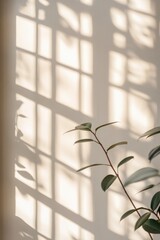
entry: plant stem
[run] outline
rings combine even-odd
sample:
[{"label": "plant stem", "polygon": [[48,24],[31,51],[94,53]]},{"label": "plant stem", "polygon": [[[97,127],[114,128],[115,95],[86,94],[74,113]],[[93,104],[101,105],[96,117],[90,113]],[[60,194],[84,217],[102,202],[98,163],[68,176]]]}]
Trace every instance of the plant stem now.
[{"label": "plant stem", "polygon": [[[130,202],[133,207],[136,211],[139,217],[141,217],[141,215],[138,210],[136,206],[131,198],[129,194],[124,186],[124,185],[119,175],[115,169],[108,155],[108,153],[105,149],[103,145],[97,136],[96,133],[94,133],[91,129],[91,132],[94,136],[96,138],[97,142],[100,146],[105,154],[106,157],[110,166],[118,179],[123,190]],[[150,237],[151,240],[153,240],[153,238],[151,234],[149,233],[148,233]]]},{"label": "plant stem", "polygon": [[155,216],[159,221],[160,219],[159,217],[158,214],[155,213],[157,212],[155,212],[151,209],[143,207],[141,207],[137,209],[139,209],[146,210],[153,214],[154,216],[155,214]]}]

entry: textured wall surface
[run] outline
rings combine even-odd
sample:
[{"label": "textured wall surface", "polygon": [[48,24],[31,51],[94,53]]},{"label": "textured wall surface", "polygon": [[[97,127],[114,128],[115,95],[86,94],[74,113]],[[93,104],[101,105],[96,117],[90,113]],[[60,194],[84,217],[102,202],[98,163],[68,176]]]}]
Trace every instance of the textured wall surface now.
[{"label": "textured wall surface", "polygon": [[[110,170],[104,167],[88,169],[80,173],[75,172],[80,168],[92,163],[107,163],[104,155],[96,145],[88,143],[73,146],[74,141],[89,134],[76,132],[63,134],[68,130],[83,122],[92,122],[94,127],[107,122],[120,121],[115,125],[99,131],[99,135],[106,148],[116,142],[126,140],[129,144],[111,151],[110,155],[112,160],[115,164],[123,158],[129,155],[136,156],[132,162],[121,168],[122,179],[141,166],[148,166],[147,157],[148,150],[158,142],[157,137],[152,141],[145,142],[137,141],[138,137],[148,129],[160,124],[160,71],[159,20],[160,2],[155,0],[58,0],[15,0],[13,4],[6,0],[4,32],[6,42],[5,71],[3,78],[3,107],[4,136],[3,157],[4,234],[4,240],[110,240],[134,240],[146,240],[147,236],[142,229],[134,232],[133,226],[138,216],[131,217],[120,223],[120,217],[130,206],[117,182],[105,194],[101,189],[100,185],[102,180]],[[132,185],[128,189],[137,206],[141,204],[148,204],[150,197],[150,192],[136,194],[145,184],[140,183]],[[158,164],[155,159],[154,164]]]}]

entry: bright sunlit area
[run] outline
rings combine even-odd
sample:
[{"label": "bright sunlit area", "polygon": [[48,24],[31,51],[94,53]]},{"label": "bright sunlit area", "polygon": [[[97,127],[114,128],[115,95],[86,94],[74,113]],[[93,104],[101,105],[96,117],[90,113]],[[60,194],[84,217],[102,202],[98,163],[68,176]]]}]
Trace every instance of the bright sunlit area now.
[{"label": "bright sunlit area", "polygon": [[[15,26],[15,94],[14,98],[16,107],[15,118],[15,167],[14,171],[15,207],[15,235],[11,240],[133,240],[146,240],[147,235],[141,228],[134,232],[134,224],[137,218],[133,215],[120,223],[120,216],[131,207],[117,180],[106,193],[101,188],[101,181],[111,170],[104,165],[86,169],[77,173],[77,170],[91,164],[106,164],[105,156],[94,142],[75,144],[73,143],[82,138],[90,138],[90,133],[86,131],[77,131],[66,132],[83,123],[91,122],[93,127],[109,122],[118,121],[118,124],[99,130],[99,135],[106,148],[113,143],[126,140],[129,144],[113,150],[110,155],[115,164],[128,155],[134,155],[135,157],[131,164],[128,163],[120,169],[123,180],[141,165],[147,166],[146,157],[147,151],[145,143],[136,141],[140,135],[157,124],[160,119],[159,106],[160,99],[159,64],[159,14],[160,4],[155,0],[109,0],[105,1],[87,0],[66,1],[58,0],[16,0]],[[129,191],[137,206],[145,203],[148,193],[135,194],[144,186],[136,184],[131,186]]]}]

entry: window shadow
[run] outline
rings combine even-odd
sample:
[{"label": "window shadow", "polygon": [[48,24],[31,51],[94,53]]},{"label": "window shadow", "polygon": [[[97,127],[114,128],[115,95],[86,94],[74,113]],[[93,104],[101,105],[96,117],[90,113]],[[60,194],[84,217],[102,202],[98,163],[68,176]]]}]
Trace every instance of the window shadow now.
[{"label": "window shadow", "polygon": [[[105,2],[92,0],[63,1],[35,0],[17,0],[15,19],[16,23],[15,96],[16,107],[15,122],[15,205],[15,234],[17,240],[81,240],[132,239],[134,234],[137,240],[146,238],[140,230],[135,234],[132,230],[133,219],[119,225],[119,217],[129,206],[117,184],[106,194],[101,191],[100,186],[102,178],[108,170],[103,168],[91,169],[77,174],[76,170],[90,163],[95,163],[100,159],[105,162],[103,154],[94,146],[89,144],[72,147],[74,141],[87,135],[76,132],[72,134],[64,135],[66,131],[83,122],[92,122],[94,127],[104,122],[121,121],[118,126],[107,129],[105,134],[100,137],[108,145],[125,138],[131,143],[128,148],[110,154],[116,162],[131,152],[141,159],[144,165],[147,152],[146,145],[137,143],[137,139],[141,133],[159,122],[160,117],[159,112],[160,89],[159,76],[159,44],[158,27],[159,23],[158,12],[160,5],[157,1],[151,0],[139,2],[135,0],[110,0]],[[124,168],[122,172],[124,177],[130,173],[134,167],[139,167],[139,160],[128,168]],[[146,193],[142,193],[134,200],[138,204],[146,199]]]}]

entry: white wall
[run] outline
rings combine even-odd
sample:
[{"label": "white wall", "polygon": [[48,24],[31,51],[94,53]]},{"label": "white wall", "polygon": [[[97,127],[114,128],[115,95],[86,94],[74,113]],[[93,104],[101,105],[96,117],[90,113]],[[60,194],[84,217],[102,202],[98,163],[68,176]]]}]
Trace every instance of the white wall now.
[{"label": "white wall", "polygon": [[[28,240],[32,239],[43,240],[97,240],[114,239],[145,240],[146,236],[142,229],[134,233],[133,226],[137,216],[130,218],[119,224],[119,219],[122,213],[130,207],[117,182],[106,194],[101,190],[100,183],[109,170],[102,167],[87,170],[81,173],[76,173],[77,169],[91,163],[106,162],[104,156],[96,145],[86,144],[78,146],[73,146],[74,141],[82,135],[74,132],[64,136],[64,132],[83,122],[93,122],[93,127],[111,121],[120,121],[117,125],[105,129],[104,135],[101,130],[100,136],[106,147],[117,141],[126,140],[130,143],[111,152],[112,161],[117,162],[129,154],[135,154],[135,160],[122,169],[122,179],[141,165],[147,165],[146,157],[149,149],[156,142],[137,142],[137,138],[145,131],[154,126],[158,125],[160,121],[159,105],[160,99],[159,62],[159,16],[160,2],[155,0],[117,0],[113,1],[93,0],[58,0],[54,1],[44,0],[17,0],[12,4],[8,2],[5,8],[6,44],[8,50],[6,57],[6,70],[3,87],[5,132],[4,139],[3,193],[4,197],[4,240]],[[137,206],[143,202],[147,204],[151,193],[135,194],[144,184],[137,184],[129,188]]]}]

